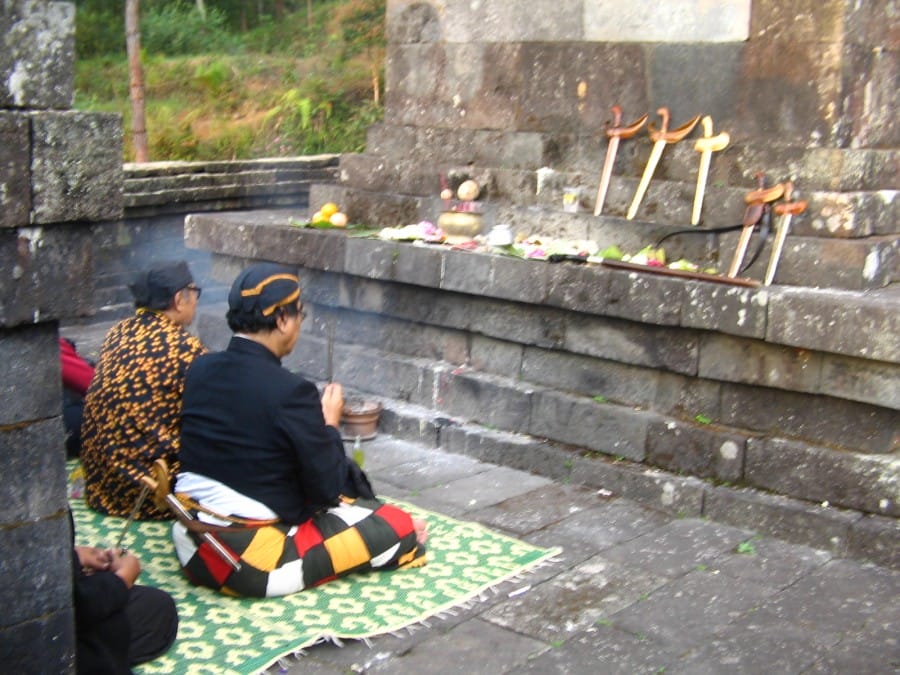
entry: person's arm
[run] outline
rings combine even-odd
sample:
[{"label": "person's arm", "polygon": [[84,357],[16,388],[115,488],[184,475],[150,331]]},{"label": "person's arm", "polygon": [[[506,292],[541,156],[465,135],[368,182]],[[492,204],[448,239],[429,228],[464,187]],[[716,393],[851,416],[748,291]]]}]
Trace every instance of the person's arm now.
[{"label": "person's arm", "polygon": [[85,395],[93,377],[94,367],[79,355],[71,342],[63,338],[59,338],[62,376],[64,386],[75,391],[81,395]]},{"label": "person's arm", "polygon": [[130,587],[123,576],[108,570],[85,573],[77,548],[73,553],[73,585],[76,622],[81,625],[90,625],[102,620],[123,609],[128,605]]},{"label": "person's arm", "polygon": [[[312,505],[323,506],[332,504],[342,492],[348,475],[347,458],[339,431],[334,424],[327,424],[323,412],[323,402],[314,384],[303,381],[294,389],[283,407],[281,418],[284,432],[295,451],[299,469],[298,480],[307,499]],[[331,418],[330,422],[338,421]],[[334,391],[331,396],[333,402]]]}]

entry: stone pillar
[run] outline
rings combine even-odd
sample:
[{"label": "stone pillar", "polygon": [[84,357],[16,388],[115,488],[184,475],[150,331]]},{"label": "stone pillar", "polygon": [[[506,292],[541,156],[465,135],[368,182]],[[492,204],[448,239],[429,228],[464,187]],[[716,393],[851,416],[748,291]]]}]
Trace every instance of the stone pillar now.
[{"label": "stone pillar", "polygon": [[38,0],[4,0],[0,6],[0,236],[0,463],[0,607],[0,661],[7,672],[68,672],[74,670],[74,632],[71,579],[71,533],[67,511],[64,437],[61,415],[61,385],[58,343],[58,321],[91,311],[91,222],[122,218],[122,138],[120,117],[71,112],[74,95],[74,43],[75,9],[73,3]]}]

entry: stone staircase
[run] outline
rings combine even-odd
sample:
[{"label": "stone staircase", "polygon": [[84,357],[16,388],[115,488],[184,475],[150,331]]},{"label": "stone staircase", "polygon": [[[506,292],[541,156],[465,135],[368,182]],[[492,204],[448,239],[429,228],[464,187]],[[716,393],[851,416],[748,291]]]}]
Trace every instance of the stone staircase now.
[{"label": "stone staircase", "polygon": [[[557,138],[526,132],[462,129],[425,129],[384,123],[371,128],[365,154],[343,156],[341,163],[342,197],[352,215],[372,224],[392,225],[437,217],[441,210],[439,174],[471,176],[484,188],[485,229],[497,223],[509,223],[519,232],[596,240],[602,248],[614,244],[634,252],[689,223],[696,182],[698,155],[691,140],[666,148],[634,221],[624,218],[651,149],[648,137],[627,140],[619,149],[602,216],[592,216],[599,175],[606,149],[603,135]],[[793,218],[776,280],[781,285],[859,290],[881,288],[897,280],[900,267],[900,202],[897,198],[898,161],[895,150],[811,148],[771,144],[762,149],[737,140],[713,158],[698,235],[684,235],[667,243],[672,259],[683,256],[726,271],[737,243],[737,233],[718,236],[702,233],[706,229],[741,223],[747,193],[757,187],[752,177],[758,171],[766,171],[769,184],[792,180],[796,188],[795,198],[809,202],[805,213]],[[581,214],[562,212],[563,190],[570,185],[581,190]],[[771,251],[771,236],[746,275],[761,280]],[[535,165],[554,169],[535,171]],[[442,158],[436,169],[434,157]]]}]

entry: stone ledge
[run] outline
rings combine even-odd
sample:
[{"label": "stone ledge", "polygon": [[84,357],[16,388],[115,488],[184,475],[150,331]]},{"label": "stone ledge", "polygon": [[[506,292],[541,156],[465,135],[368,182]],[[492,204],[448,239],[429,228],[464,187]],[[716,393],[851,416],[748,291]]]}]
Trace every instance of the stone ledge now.
[{"label": "stone ledge", "polygon": [[[677,314],[680,326],[764,339],[769,343],[900,364],[900,317],[897,294],[890,288],[877,291],[842,291],[784,287],[740,288],[721,284],[585,266],[559,271],[559,266],[509,258],[479,255],[440,247],[424,247],[363,239],[348,239],[342,232],[290,228],[287,212],[255,211],[235,213],[193,214],[186,219],[185,234],[188,245],[238,257],[267,259],[314,269],[338,271],[352,269],[355,276],[418,285],[435,285],[435,277],[422,274],[427,269],[441,271],[439,282],[441,289],[524,303],[554,305],[567,310],[613,316],[651,326],[672,325]],[[657,307],[651,312],[630,287],[637,282],[645,295],[669,302],[680,302],[680,308]],[[571,291],[571,283],[584,284],[584,291]],[[580,301],[588,295],[597,296],[584,305]],[[611,298],[616,300],[615,309],[609,309]]]}]

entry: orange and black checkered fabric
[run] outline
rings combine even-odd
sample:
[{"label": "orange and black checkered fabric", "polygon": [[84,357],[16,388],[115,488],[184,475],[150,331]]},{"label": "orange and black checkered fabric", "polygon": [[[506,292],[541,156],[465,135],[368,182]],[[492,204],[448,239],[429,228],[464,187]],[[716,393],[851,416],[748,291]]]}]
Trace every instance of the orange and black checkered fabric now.
[{"label": "orange and black checkered fabric", "polygon": [[214,536],[241,561],[241,569],[237,572],[206,542],[177,522],[173,524],[173,537],[177,554],[185,574],[195,584],[212,588],[231,595],[250,597],[272,597],[286,595],[330,581],[350,573],[376,569],[384,570],[425,565],[425,547],[418,543],[411,516],[399,508],[374,500],[357,499],[344,501],[340,505],[319,513],[300,525],[277,524],[254,527],[236,524],[224,531],[215,531]]},{"label": "orange and black checkered fabric", "polygon": [[[102,513],[120,516],[129,516],[140,492],[140,476],[149,474],[153,461],[164,457],[173,471],[177,471],[181,407],[186,370],[192,361],[205,350],[200,341],[166,316],[150,310],[138,310],[135,315],[116,324],[105,338],[91,385],[85,398],[81,454],[85,477],[85,497],[89,506]],[[158,510],[148,498],[144,504],[138,517],[142,519],[166,519],[172,516]]]}]

